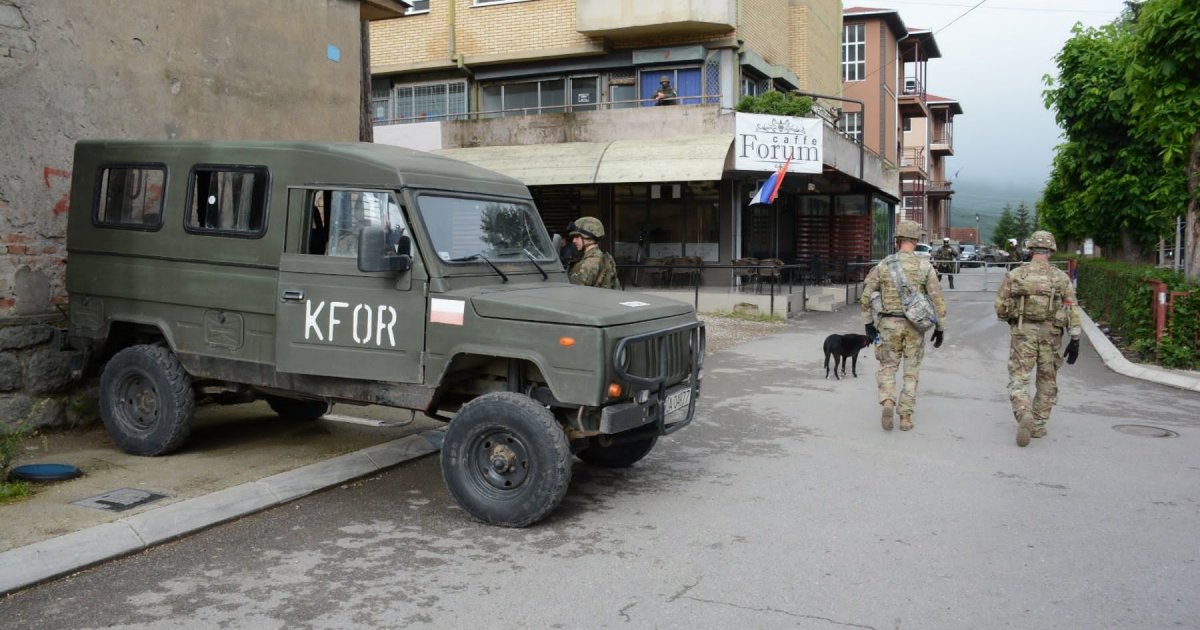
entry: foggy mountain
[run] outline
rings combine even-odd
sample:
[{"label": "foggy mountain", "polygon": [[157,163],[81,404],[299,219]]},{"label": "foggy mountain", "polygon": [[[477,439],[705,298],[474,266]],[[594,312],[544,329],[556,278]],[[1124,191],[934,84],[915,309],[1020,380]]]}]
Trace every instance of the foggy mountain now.
[{"label": "foggy mountain", "polygon": [[1014,209],[1023,201],[1033,216],[1036,212],[1036,203],[1040,198],[1043,185],[1026,182],[1007,183],[966,179],[954,181],[951,208],[951,227],[974,227],[976,213],[980,216],[981,241],[990,242],[992,231],[1006,203]]}]

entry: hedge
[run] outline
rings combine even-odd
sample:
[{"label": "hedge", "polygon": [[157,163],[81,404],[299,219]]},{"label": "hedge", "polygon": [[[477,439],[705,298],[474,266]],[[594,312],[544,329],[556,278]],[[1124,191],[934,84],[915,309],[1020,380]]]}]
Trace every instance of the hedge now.
[{"label": "hedge", "polygon": [[[1197,369],[1200,365],[1200,292],[1188,284],[1181,274],[1151,266],[1087,258],[1077,260],[1077,298],[1093,318],[1107,324],[1117,344],[1165,367],[1180,369]],[[1187,295],[1175,298],[1173,314],[1168,314],[1168,324],[1161,343],[1155,342],[1155,328],[1151,309],[1154,287],[1146,280],[1156,280],[1165,283],[1170,291],[1189,291]]]}]

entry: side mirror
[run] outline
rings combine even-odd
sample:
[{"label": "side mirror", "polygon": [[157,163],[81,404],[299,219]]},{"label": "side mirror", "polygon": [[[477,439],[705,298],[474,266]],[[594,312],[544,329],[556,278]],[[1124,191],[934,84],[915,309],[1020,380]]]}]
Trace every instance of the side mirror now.
[{"label": "side mirror", "polygon": [[358,269],[363,272],[401,272],[409,270],[412,266],[411,249],[411,239],[406,235],[399,236],[394,248],[388,244],[388,232],[383,226],[369,226],[361,229],[358,244],[357,261]]}]

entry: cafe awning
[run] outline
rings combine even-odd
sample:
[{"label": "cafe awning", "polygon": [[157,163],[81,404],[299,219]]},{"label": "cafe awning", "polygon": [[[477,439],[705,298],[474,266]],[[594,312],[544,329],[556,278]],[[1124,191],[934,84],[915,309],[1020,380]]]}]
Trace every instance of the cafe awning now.
[{"label": "cafe awning", "polygon": [[726,170],[732,170],[732,134],[710,134],[704,135],[612,141],[478,147],[435,150],[437,154],[460,160],[513,177],[530,186],[573,184],[693,181],[719,181]]}]

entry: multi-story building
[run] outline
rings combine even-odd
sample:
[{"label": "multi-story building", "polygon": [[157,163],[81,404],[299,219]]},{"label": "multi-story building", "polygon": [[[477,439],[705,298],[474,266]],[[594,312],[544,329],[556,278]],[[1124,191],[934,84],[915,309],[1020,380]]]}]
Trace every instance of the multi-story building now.
[{"label": "multi-story building", "polygon": [[[611,249],[621,262],[692,255],[711,265],[746,257],[798,260],[866,260],[886,252],[892,219],[899,199],[899,180],[883,158],[833,126],[840,111],[861,111],[861,103],[841,99],[838,57],[842,15],[838,0],[664,0],[652,3],[629,0],[436,0],[416,2],[406,18],[372,23],[371,50],[376,141],[434,151],[512,175],[531,187],[550,231],[562,231],[576,216],[595,215],[607,225]],[[733,109],[742,97],[770,90],[819,95],[815,126],[799,129],[786,120],[748,129]],[[794,156],[778,200],[770,205],[749,205],[752,194],[789,154]],[[655,106],[655,95],[664,77],[678,93],[675,106]],[[727,269],[705,271],[705,284],[728,282]]]},{"label": "multi-story building", "polygon": [[932,240],[949,235],[952,183],[946,172],[945,158],[954,154],[952,132],[953,116],[963,113],[960,104],[954,100],[929,94],[927,87],[927,61],[942,56],[932,31],[907,27],[896,10],[853,7],[843,11],[842,74],[844,96],[862,100],[864,113],[846,112],[842,114],[841,127],[861,136],[864,146],[898,167],[902,199],[897,214],[898,220],[914,220],[921,224],[926,238]]}]

